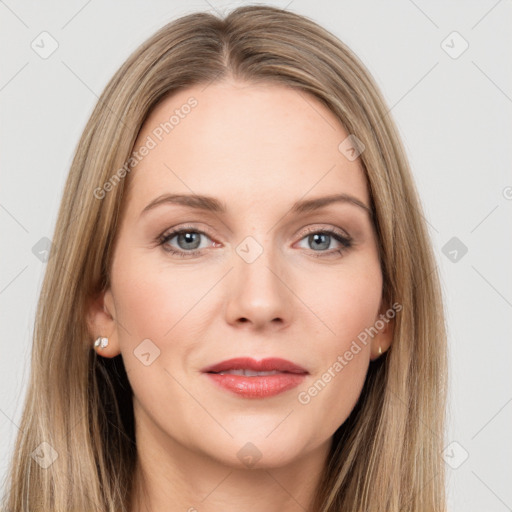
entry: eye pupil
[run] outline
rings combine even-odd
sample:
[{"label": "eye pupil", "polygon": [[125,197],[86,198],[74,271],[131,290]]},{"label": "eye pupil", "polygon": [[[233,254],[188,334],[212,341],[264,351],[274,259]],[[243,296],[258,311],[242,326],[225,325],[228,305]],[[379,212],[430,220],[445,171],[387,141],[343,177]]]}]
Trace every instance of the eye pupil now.
[{"label": "eye pupil", "polygon": [[321,241],[320,240],[320,244],[321,248],[325,249],[329,247],[329,240],[330,236],[326,234],[322,233],[315,233],[317,234],[310,235],[309,239],[311,243],[312,239],[315,243],[319,242],[319,237],[322,237],[327,238],[327,242],[324,241],[323,245]]},{"label": "eye pupil", "polygon": [[[187,249],[195,249],[199,246],[200,242],[200,234],[198,233],[191,232],[187,232],[178,235],[178,243],[180,246],[179,241],[184,239],[185,241],[186,246],[180,248]],[[197,238],[194,242],[193,238],[195,237]],[[191,248],[189,244],[193,244]]]}]

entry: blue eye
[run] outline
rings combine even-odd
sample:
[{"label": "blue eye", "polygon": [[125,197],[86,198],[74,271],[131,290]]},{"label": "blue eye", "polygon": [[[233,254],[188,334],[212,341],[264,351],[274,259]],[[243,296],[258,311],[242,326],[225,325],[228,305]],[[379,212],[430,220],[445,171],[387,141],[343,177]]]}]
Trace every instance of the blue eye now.
[{"label": "blue eye", "polygon": [[[193,229],[183,228],[171,232],[161,237],[160,242],[166,252],[182,257],[189,257],[201,252],[198,248],[201,241],[201,236],[207,236],[206,233]],[[168,243],[176,237],[180,250],[173,249]]]},{"label": "blue eye", "polygon": [[[299,241],[306,240],[313,257],[330,257],[343,254],[352,246],[352,239],[341,232],[333,229],[310,229]],[[203,236],[211,240],[209,236],[205,233],[192,227],[184,227],[162,235],[159,239],[159,243],[165,251],[179,257],[193,257],[199,255],[203,252],[201,246],[201,237]],[[342,246],[341,247],[329,249],[330,245],[333,240]],[[176,239],[177,248],[169,243],[174,239]]]},{"label": "blue eye", "polygon": [[325,229],[321,230],[314,230],[300,240],[307,240],[308,246],[318,249],[328,249],[333,240],[341,244],[341,248],[319,251],[315,250],[312,251],[320,254],[313,254],[314,257],[318,257],[331,256],[337,254],[341,255],[352,246],[352,240],[348,237],[332,229]]}]

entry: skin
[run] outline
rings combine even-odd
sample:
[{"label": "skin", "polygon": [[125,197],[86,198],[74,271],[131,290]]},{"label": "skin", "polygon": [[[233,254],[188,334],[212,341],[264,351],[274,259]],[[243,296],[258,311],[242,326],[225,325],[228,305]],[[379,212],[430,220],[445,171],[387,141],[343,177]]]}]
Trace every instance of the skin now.
[{"label": "skin", "polygon": [[[351,203],[334,203],[312,213],[290,214],[293,202],[345,192],[370,207],[369,193],[360,160],[349,161],[337,147],[348,135],[332,112],[311,96],[280,85],[246,83],[228,80],[184,89],[160,103],[145,122],[134,147],[140,148],[154,129],[193,96],[199,103],[132,171],[114,252],[110,288],[90,307],[88,320],[92,337],[107,336],[110,344],[98,353],[109,358],[121,353],[133,391],[138,454],[137,483],[144,477],[143,496],[137,486],[133,510],[263,511],[309,511],[335,430],[345,421],[359,398],[370,361],[389,348],[392,338],[392,322],[371,339],[307,405],[299,402],[298,395],[319,379],[365,328],[373,325],[388,305],[381,304],[382,278],[374,230],[367,210]],[[215,386],[200,370],[206,366],[237,356],[283,357],[309,371],[303,384],[271,398],[245,399]],[[164,193],[202,194],[213,196],[227,204],[227,214],[195,210],[182,205],[163,204],[140,215],[145,206]],[[160,236],[190,223],[201,253],[183,258],[170,254],[157,242]],[[350,235],[354,244],[347,250],[333,237],[316,242],[308,236],[330,227]],[[264,251],[256,260],[248,264],[235,249],[247,237],[252,237]],[[133,352],[147,338],[161,353],[146,367]],[[236,455],[250,441],[262,456],[252,468]],[[183,253],[194,250],[190,241],[176,236],[166,244]],[[304,231],[306,227],[316,228],[311,234]]]}]

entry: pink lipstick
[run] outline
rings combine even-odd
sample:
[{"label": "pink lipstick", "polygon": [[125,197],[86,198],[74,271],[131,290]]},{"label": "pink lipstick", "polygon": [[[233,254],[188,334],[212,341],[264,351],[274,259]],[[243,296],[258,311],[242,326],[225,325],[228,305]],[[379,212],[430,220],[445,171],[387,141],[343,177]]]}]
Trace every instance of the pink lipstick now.
[{"label": "pink lipstick", "polygon": [[201,370],[215,383],[221,387],[244,398],[264,398],[276,395],[299,385],[304,379],[308,373],[305,369],[289,361],[279,358],[268,358],[260,361],[247,357],[241,357],[227,360],[205,368]]}]

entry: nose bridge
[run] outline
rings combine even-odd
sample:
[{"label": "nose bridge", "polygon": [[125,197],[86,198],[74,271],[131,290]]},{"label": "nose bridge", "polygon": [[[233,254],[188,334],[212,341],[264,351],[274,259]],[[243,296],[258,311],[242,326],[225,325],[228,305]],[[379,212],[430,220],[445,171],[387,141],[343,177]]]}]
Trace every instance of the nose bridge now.
[{"label": "nose bridge", "polygon": [[261,231],[260,234],[251,234],[245,237],[236,247],[234,253],[234,267],[229,285],[229,315],[232,321],[243,318],[256,324],[269,322],[277,318],[285,322],[289,321],[288,309],[290,304],[290,293],[283,281],[283,267],[279,250],[273,246],[273,239],[272,234]]},{"label": "nose bridge", "polygon": [[[280,252],[277,248],[273,246],[274,242],[271,234],[262,233],[258,235],[252,234],[247,236],[236,246],[235,273],[239,275],[245,284],[245,288],[256,285],[256,291],[262,292],[269,291],[277,292],[281,289],[282,285],[279,278],[280,270],[282,266],[279,257]],[[270,286],[271,290],[267,290]]]}]

